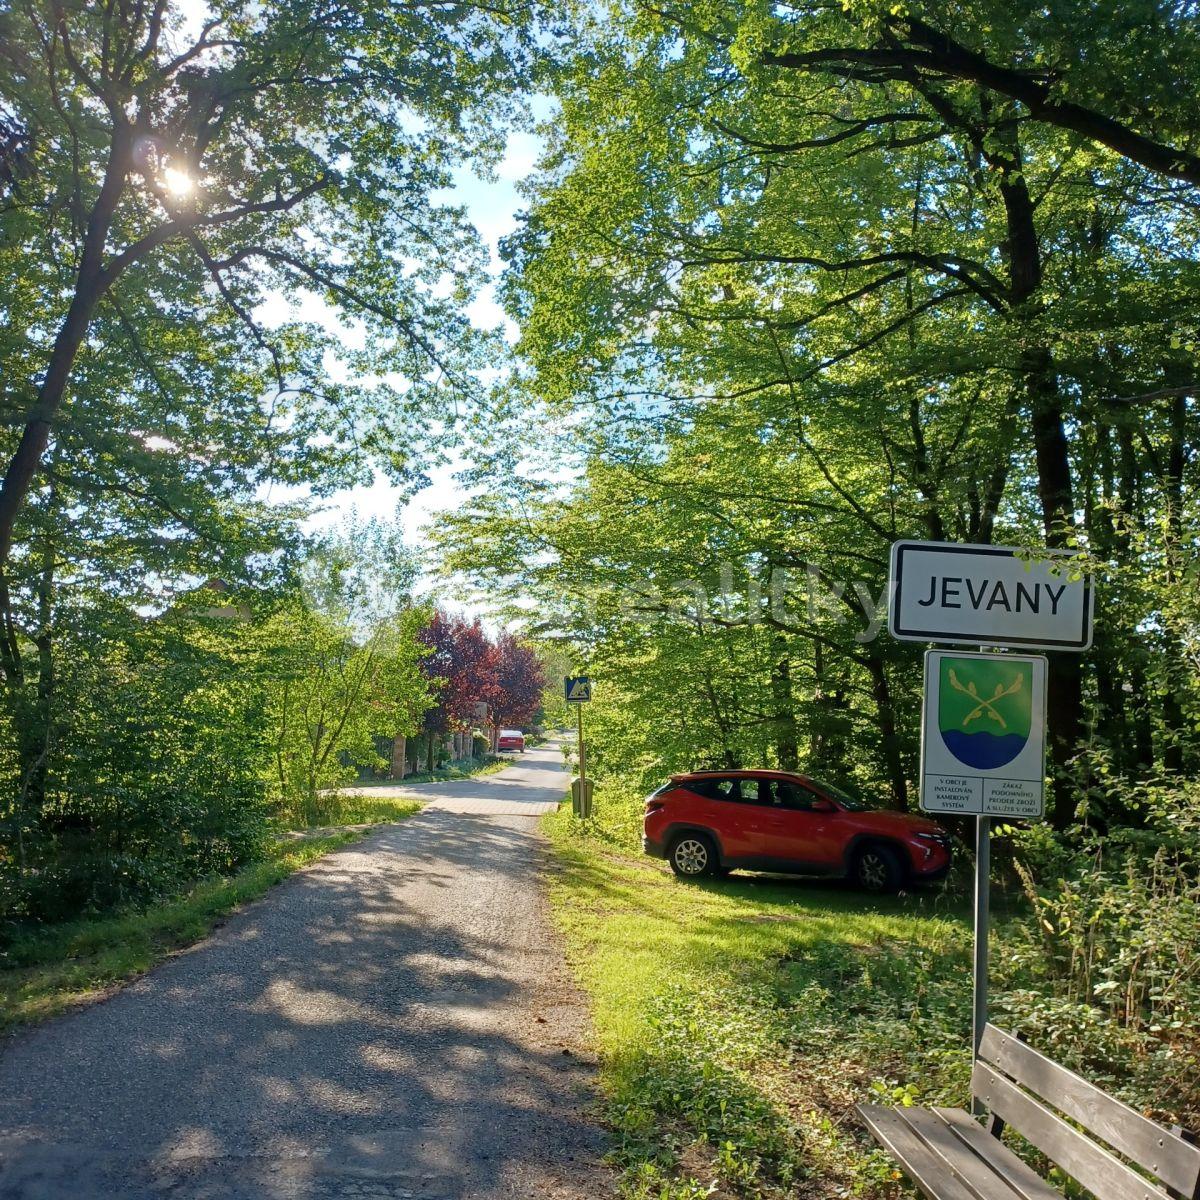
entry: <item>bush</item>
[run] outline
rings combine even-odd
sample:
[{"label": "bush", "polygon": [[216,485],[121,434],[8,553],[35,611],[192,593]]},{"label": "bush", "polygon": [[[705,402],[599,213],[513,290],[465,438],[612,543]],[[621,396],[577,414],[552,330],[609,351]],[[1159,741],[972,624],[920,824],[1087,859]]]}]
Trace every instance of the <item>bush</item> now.
[{"label": "bush", "polygon": [[1031,912],[1005,926],[996,964],[1007,985],[1000,1002],[1011,1024],[1035,1037],[1040,1047],[1164,1119],[1197,1127],[1200,1117],[1200,784],[1144,784],[1137,795],[1146,825],[1106,833],[1080,828],[1061,838],[1041,825],[1017,835],[1014,860]]},{"label": "bush", "polygon": [[9,812],[5,851],[0,854],[0,921],[55,921],[162,895],[185,881],[216,872],[226,873],[262,855],[269,831],[260,695],[253,671],[242,670],[239,635],[196,619],[167,617],[155,622],[114,623],[95,636],[74,639],[57,683],[58,692],[71,700],[55,707],[49,734],[55,749],[42,785]]}]

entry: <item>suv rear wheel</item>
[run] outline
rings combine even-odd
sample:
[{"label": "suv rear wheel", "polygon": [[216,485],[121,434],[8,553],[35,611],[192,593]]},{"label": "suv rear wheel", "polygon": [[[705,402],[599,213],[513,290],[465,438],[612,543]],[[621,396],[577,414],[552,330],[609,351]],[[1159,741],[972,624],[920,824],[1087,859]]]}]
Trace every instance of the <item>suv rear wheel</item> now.
[{"label": "suv rear wheel", "polygon": [[883,845],[872,844],[862,848],[855,856],[853,871],[854,881],[865,891],[876,893],[889,893],[898,890],[905,878],[899,858],[893,849]]},{"label": "suv rear wheel", "polygon": [[715,875],[720,869],[715,843],[707,834],[693,832],[686,832],[676,837],[672,842],[668,857],[672,869],[676,875],[685,878],[697,878]]}]

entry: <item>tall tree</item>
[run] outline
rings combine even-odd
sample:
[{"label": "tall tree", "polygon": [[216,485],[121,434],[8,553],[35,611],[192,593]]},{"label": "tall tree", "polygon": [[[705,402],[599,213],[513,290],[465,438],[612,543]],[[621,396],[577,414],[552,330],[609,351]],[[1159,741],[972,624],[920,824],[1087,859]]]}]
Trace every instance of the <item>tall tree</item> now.
[{"label": "tall tree", "polygon": [[429,681],[436,702],[425,715],[422,727],[429,737],[430,770],[433,766],[434,739],[453,731],[465,731],[472,728],[476,720],[476,705],[494,693],[498,655],[477,617],[472,620],[436,608],[429,622],[421,631],[420,638],[429,648],[429,654],[422,662],[422,669]]},{"label": "tall tree", "polygon": [[[470,391],[488,339],[472,332],[460,302],[483,277],[485,255],[460,210],[435,198],[463,158],[497,156],[505,113],[530,47],[523,0],[500,6],[236,1],[71,4],[24,0],[0,11],[0,278],[5,330],[0,347],[0,677],[20,741],[25,794],[37,795],[55,703],[57,646],[66,622],[117,595],[131,607],[158,609],[208,575],[275,588],[285,580],[297,543],[299,506],[278,503],[279,487],[321,493],[368,480],[376,464],[404,482],[419,478],[424,448],[442,436],[454,402]],[[292,301],[324,318],[297,320]]]},{"label": "tall tree", "polygon": [[[778,760],[792,759],[786,695],[826,756],[864,730],[897,804],[910,800],[913,653],[876,635],[888,542],[903,536],[1087,548],[1105,565],[1132,549],[1131,531],[1154,526],[1160,536],[1138,542],[1146,568],[1193,556],[1158,513],[1184,510],[1195,491],[1193,322],[1188,314],[1199,289],[1195,191],[1186,173],[1161,172],[1062,121],[1061,98],[1190,155],[1197,123],[1179,102],[1180,71],[1195,60],[1195,18],[1171,7],[1148,6],[1150,25],[1181,32],[1169,60],[1157,61],[1116,3],[1062,35],[1048,30],[1057,13],[996,4],[954,13],[854,4],[838,8],[627,4],[578,13],[579,37],[557,80],[561,102],[525,223],[510,240],[506,293],[531,369],[511,385],[562,419],[581,469],[577,486],[504,480],[445,531],[453,561],[504,589],[514,577],[560,596],[546,611],[589,647],[642,643],[646,662],[689,633],[742,655],[754,684],[708,686],[696,651],[690,677],[708,689],[718,740],[742,754],[761,720],[776,731]],[[1110,752],[1138,771],[1194,752],[1186,720],[1144,687],[1146,630],[1163,628],[1158,601],[1123,578],[1096,655],[1054,660],[1052,714],[1060,826],[1072,820],[1078,793],[1068,782],[1081,750]],[[751,632],[772,626],[751,604],[700,620],[694,598],[719,590],[723,570],[768,588],[772,572],[816,572],[839,620],[789,619],[779,631],[789,652],[758,654]],[[1047,61],[1047,104],[1015,95],[1011,78],[952,70],[921,39],[918,20],[1032,79]],[[1125,97],[1119,67],[1146,59],[1146,89]],[[596,608],[592,586],[651,601]],[[1119,731],[1134,725],[1141,750],[1127,750]]]},{"label": "tall tree", "polygon": [[535,649],[516,634],[505,631],[500,633],[495,642],[495,663],[489,699],[494,723],[498,728],[504,725],[522,725],[531,722],[540,707],[542,693],[546,683],[541,662]]},{"label": "tall tree", "polygon": [[[189,30],[178,8],[165,2],[76,6],[31,0],[7,8],[0,27],[0,103],[5,114],[8,192],[5,247],[11,280],[15,257],[36,261],[36,302],[9,316],[12,363],[5,401],[18,438],[6,448],[0,499],[0,569],[8,563],[18,521],[79,379],[79,361],[104,304],[136,335],[143,305],[208,292],[218,295],[274,364],[277,404],[299,404],[321,375],[261,328],[254,314],[267,286],[310,289],[367,327],[379,367],[400,371],[411,383],[404,405],[414,408],[464,372],[448,348],[465,323],[427,289],[465,246],[452,214],[426,205],[429,191],[447,181],[446,166],[465,139],[487,140],[487,109],[477,102],[511,81],[514,10],[460,4],[450,11],[417,5],[216,2],[199,30]],[[389,445],[390,420],[375,411],[358,436]],[[149,372],[159,354],[138,339]]]}]

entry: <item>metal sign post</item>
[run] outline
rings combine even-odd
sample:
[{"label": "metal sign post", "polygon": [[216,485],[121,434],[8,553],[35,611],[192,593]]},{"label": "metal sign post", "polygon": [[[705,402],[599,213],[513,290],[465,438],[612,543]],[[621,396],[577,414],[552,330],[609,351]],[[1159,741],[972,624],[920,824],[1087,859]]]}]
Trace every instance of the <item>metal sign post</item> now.
[{"label": "metal sign post", "polygon": [[586,786],[586,756],[584,738],[583,715],[583,704],[578,704],[577,709],[577,742],[579,761],[579,774],[581,782]]},{"label": "metal sign post", "polygon": [[978,1054],[987,1020],[990,912],[990,833],[991,817],[980,814],[976,818],[974,904],[972,1043],[974,1054]]},{"label": "metal sign post", "polygon": [[[991,817],[980,814],[976,818],[973,945],[972,1044],[974,1056],[978,1056],[988,1017],[988,978],[990,958],[990,841]],[[972,1110],[977,1116],[983,1114],[983,1106],[977,1097],[972,1096]],[[980,653],[987,649],[980,645]]]},{"label": "metal sign post", "polygon": [[919,805],[925,812],[975,816],[975,848],[972,1046],[977,1055],[987,1021],[990,899],[990,830],[992,818],[1039,819],[1044,812],[1047,664],[1046,657],[988,652],[988,647],[1082,651],[1092,644],[1094,581],[1076,568],[1074,554],[1058,551],[1029,552],[1010,547],[901,540],[891,547],[889,631],[897,640],[979,645],[979,652],[929,650],[925,656]]},{"label": "metal sign post", "polygon": [[572,782],[573,811],[576,816],[587,818],[591,816],[593,785],[586,777],[586,753],[584,735],[583,707],[591,698],[591,681],[589,677],[565,677],[564,682],[566,702],[575,704],[577,708],[577,742],[579,761],[579,777]]}]

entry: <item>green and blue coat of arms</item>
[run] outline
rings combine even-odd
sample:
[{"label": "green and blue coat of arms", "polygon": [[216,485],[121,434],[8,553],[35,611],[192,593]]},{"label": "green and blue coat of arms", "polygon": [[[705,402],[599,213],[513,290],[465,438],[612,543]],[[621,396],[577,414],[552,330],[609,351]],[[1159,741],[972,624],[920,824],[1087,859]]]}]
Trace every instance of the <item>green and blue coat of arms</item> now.
[{"label": "green and blue coat of arms", "polygon": [[1032,673],[1030,665],[996,656],[985,658],[941,658],[938,721],[943,742],[954,758],[973,768],[983,770],[1001,767],[1017,758],[1028,741],[1032,720]]}]

